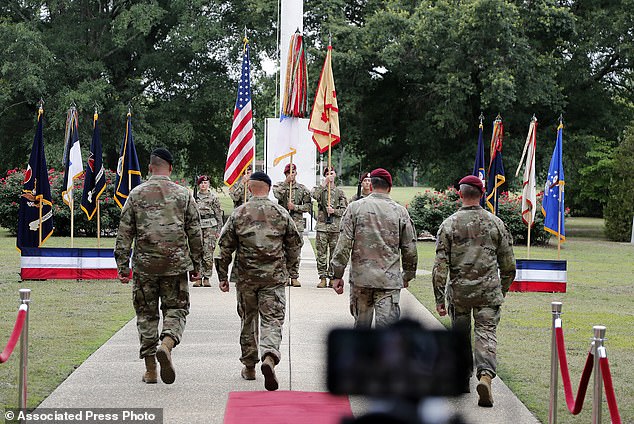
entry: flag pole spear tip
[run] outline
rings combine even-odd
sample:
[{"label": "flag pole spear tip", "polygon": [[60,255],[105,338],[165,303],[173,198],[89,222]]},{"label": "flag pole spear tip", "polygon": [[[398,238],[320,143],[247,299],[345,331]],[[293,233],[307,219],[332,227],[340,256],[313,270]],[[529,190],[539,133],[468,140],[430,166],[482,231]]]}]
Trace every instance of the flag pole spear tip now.
[{"label": "flag pole spear tip", "polygon": [[483,121],[485,117],[484,116],[482,110],[479,116],[480,123],[482,124]]}]

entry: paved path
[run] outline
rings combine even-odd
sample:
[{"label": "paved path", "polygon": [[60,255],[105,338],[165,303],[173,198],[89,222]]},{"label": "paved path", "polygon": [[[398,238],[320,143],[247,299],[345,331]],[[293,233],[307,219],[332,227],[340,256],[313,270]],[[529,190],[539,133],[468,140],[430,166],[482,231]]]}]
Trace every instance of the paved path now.
[{"label": "paved path", "polygon": [[[245,381],[240,377],[239,320],[236,311],[235,287],[231,287],[230,293],[220,293],[215,281],[212,288],[191,288],[191,309],[182,343],[174,350],[173,357],[177,373],[176,383],[169,385],[161,383],[150,385],[140,382],[145,365],[138,357],[138,342],[135,318],[129,322],[67,378],[39,407],[45,408],[164,408],[164,423],[197,424],[222,423],[229,392],[263,390],[263,378],[258,369],[256,381]],[[353,320],[348,311],[348,294],[338,295],[331,290],[314,288],[318,281],[315,257],[310,244],[305,237],[300,274],[301,288],[287,288],[288,307],[281,350],[283,357],[276,370],[280,383],[280,390],[325,391],[326,336],[333,327],[351,327]],[[494,380],[494,408],[481,408],[476,406],[475,379],[472,383],[472,393],[449,401],[449,408],[463,415],[469,423],[496,424],[519,424],[539,422],[498,378]],[[442,328],[441,324],[405,289],[402,296],[402,314],[418,320],[428,328]],[[364,398],[352,397],[351,403],[354,413],[359,414],[367,410],[369,404]]]}]

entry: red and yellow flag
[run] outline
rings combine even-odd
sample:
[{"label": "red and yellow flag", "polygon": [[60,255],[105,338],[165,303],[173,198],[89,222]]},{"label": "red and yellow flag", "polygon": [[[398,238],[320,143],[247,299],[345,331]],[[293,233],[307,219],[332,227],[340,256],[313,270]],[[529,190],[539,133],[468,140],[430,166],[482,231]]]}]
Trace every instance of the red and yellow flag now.
[{"label": "red and yellow flag", "polygon": [[309,122],[308,129],[313,132],[313,140],[320,153],[327,151],[330,144],[332,147],[340,141],[340,134],[337,102],[335,84],[332,69],[332,46],[329,44],[323,68],[321,73]]}]

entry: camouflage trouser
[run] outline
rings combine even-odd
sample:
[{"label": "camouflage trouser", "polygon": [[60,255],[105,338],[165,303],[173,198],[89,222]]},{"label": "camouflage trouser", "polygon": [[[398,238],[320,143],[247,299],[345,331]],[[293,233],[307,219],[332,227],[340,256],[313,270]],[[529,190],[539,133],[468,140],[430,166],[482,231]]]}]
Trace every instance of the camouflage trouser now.
[{"label": "camouflage trouser", "polygon": [[[285,316],[285,284],[280,284],[263,286],[259,285],[236,283],[237,301],[237,312],[241,319],[241,331],[240,336],[241,354],[240,361],[247,366],[252,366],[267,354],[271,354],[275,360],[275,364],[279,363],[281,356],[279,349],[282,338],[282,328]],[[260,355],[258,355],[258,334],[259,340]]]},{"label": "camouflage trouser", "polygon": [[399,320],[400,314],[400,289],[383,289],[363,287],[358,287],[350,282],[350,311],[355,320],[354,328],[370,328],[374,315],[375,319],[375,328],[385,327]]},{"label": "camouflage trouser", "polygon": [[140,359],[155,354],[159,340],[159,299],[163,318],[163,326],[160,337],[169,336],[178,344],[182,338],[190,305],[187,273],[171,276],[158,276],[133,272],[133,303],[137,318],[137,326],[140,343]]},{"label": "camouflage trouser", "polygon": [[296,225],[298,232],[299,232],[301,236],[305,229],[305,221],[303,215],[303,213],[302,213],[295,212],[291,213],[291,216]]},{"label": "camouflage trouser", "polygon": [[202,228],[203,242],[203,249],[202,268],[201,273],[204,278],[211,278],[213,267],[214,250],[215,250],[217,240],[216,237],[216,228]]},{"label": "camouflage trouser", "polygon": [[[469,351],[467,356],[473,361],[473,356],[471,344],[471,314],[473,314],[474,322],[474,337],[476,377],[479,379],[484,372],[493,378],[496,376],[496,349],[497,345],[496,330],[498,324],[500,320],[500,306],[494,306],[491,307],[485,306],[469,308],[457,306],[449,304],[449,314],[451,318],[453,328],[464,332],[463,335],[469,339],[464,342]],[[470,365],[470,370],[473,370],[473,362]]]},{"label": "camouflage trouser", "polygon": [[333,278],[332,270],[330,268],[330,260],[335,248],[339,234],[340,233],[330,232],[316,231],[316,248],[317,270],[320,278]]}]

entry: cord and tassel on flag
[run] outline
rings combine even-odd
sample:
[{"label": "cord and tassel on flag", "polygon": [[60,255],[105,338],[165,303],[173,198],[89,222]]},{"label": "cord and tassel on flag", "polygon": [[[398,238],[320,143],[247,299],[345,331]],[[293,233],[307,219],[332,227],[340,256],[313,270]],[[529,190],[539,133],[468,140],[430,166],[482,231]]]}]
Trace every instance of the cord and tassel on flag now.
[{"label": "cord and tassel on flag", "polygon": [[542,212],[544,215],[544,227],[546,231],[556,236],[558,240],[558,256],[559,254],[561,242],[565,241],[565,232],[564,217],[565,213],[564,198],[565,184],[563,164],[562,158],[563,154],[563,121],[561,117],[557,130],[557,138],[550,164],[546,183],[544,189],[544,195],[542,205]]},{"label": "cord and tassel on flag", "polygon": [[486,199],[486,204],[490,211],[497,216],[498,210],[499,188],[505,183],[505,174],[502,157],[502,150],[504,134],[504,127],[501,117],[498,115],[494,122],[490,148],[490,162],[488,174],[488,179]]},{"label": "cord and tassel on flag", "polygon": [[[486,187],[486,178],[484,149],[483,136],[483,122],[484,116],[481,114],[479,118],[480,120],[479,125],[477,150],[472,175],[476,176],[482,181],[483,187],[487,188]],[[485,200],[483,196],[480,200],[480,204],[483,208]]]},{"label": "cord and tassel on flag", "polygon": [[127,115],[126,130],[124,138],[122,142],[117,168],[115,183],[115,188],[114,199],[118,206],[122,209],[131,190],[135,187],[141,184],[141,174],[138,157],[134,143],[134,138],[132,133],[131,112],[129,108]]}]

